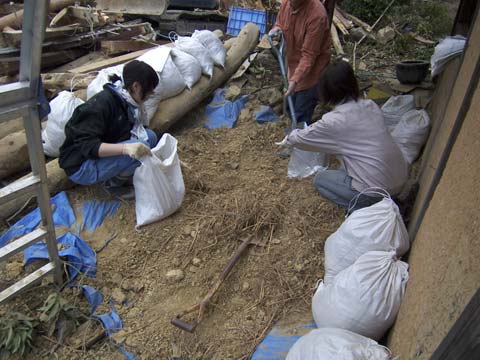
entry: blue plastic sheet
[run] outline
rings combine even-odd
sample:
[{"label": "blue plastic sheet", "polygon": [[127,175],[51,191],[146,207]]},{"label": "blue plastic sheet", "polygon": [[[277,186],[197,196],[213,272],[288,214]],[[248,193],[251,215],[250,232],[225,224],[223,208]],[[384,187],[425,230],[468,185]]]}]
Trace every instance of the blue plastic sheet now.
[{"label": "blue plastic sheet", "polygon": [[255,113],[255,119],[259,124],[263,124],[267,122],[272,122],[277,121],[280,119],[279,118],[272,108],[268,106],[262,105],[260,109],[256,112]]},{"label": "blue plastic sheet", "polygon": [[90,305],[90,315],[92,315],[95,311],[98,306],[103,302],[103,297],[101,293],[94,288],[88,285],[82,285],[81,288],[82,288],[82,292],[86,298]]},{"label": "blue plastic sheet", "polygon": [[[95,277],[96,273],[96,254],[86,242],[77,236],[71,233],[67,233],[57,238],[57,244],[62,244],[64,248],[59,251],[59,256],[66,258],[67,262],[70,281],[75,279],[79,272],[81,272],[91,277]],[[25,250],[24,254],[26,265],[35,260],[40,259],[48,259],[48,253],[46,244],[42,242],[38,242]]]},{"label": "blue plastic sheet", "polygon": [[205,117],[208,119],[204,125],[209,129],[215,129],[221,127],[234,128],[241,110],[243,109],[248,99],[247,95],[241,97],[233,102],[226,100],[224,96],[227,89],[223,88],[217,90],[212,101],[206,106],[205,113]]},{"label": "blue plastic sheet", "polygon": [[115,214],[121,203],[117,201],[103,201],[89,200],[83,202],[83,216],[82,229],[80,230],[86,229],[90,231],[93,231],[101,225],[106,217],[109,216],[111,219]]},{"label": "blue plastic sheet", "polygon": [[251,360],[284,360],[286,357],[290,349],[297,340],[306,333],[305,329],[315,329],[316,327],[315,323],[308,323],[310,324],[299,325],[288,328],[275,325],[270,332],[262,342],[260,343],[252,357]]},{"label": "blue plastic sheet", "polygon": [[[9,230],[0,236],[0,247],[4,246],[11,240],[31,232],[37,228],[41,220],[41,216],[39,208],[37,208],[29,213],[9,228]],[[75,223],[75,215],[65,192],[61,192],[51,198],[51,203],[53,206],[53,221],[56,226],[63,226],[69,228]]]}]

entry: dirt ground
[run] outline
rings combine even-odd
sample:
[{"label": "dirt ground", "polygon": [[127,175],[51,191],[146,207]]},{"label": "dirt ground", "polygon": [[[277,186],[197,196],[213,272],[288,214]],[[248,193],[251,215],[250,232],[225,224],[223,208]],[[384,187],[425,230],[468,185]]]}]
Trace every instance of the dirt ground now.
[{"label": "dirt ground", "polygon": [[[288,125],[286,120],[259,126],[254,120],[253,110],[260,103],[257,96],[253,96],[234,129],[208,130],[202,126],[203,107],[191,113],[182,126],[172,131],[179,143],[179,156],[184,165],[182,169],[186,187],[186,195],[180,210],[166,219],[136,231],[134,202],[124,203],[113,218],[92,234],[81,235],[96,250],[112,235],[117,235],[98,256],[97,278],[81,278],[78,284],[89,284],[102,292],[106,299],[110,296],[127,298],[125,305],[115,304],[125,328],[113,337],[139,359],[247,359],[274,323],[293,312],[306,313],[310,312],[310,301],[316,281],[323,276],[323,247],[325,239],[342,223],[343,211],[319,196],[314,189],[311,178],[297,180],[287,179],[287,161],[277,156],[279,149],[274,143],[281,140]],[[205,296],[227,263],[229,258],[242,241],[251,235],[265,243],[264,247],[251,245],[220,289],[194,334],[186,333],[170,325],[170,319]],[[102,341],[86,352],[67,346],[60,346],[56,352],[60,358],[81,359],[119,359],[123,357],[110,341]],[[67,193],[75,209],[84,200],[106,198],[99,188],[78,188]],[[15,306],[27,312],[37,308],[47,295],[48,286],[37,293],[44,296],[25,296],[17,300]],[[65,289],[61,294],[87,312],[88,304],[76,290]],[[251,81],[244,86],[244,92],[252,92],[250,85],[259,89],[273,79],[265,76],[256,81],[251,75]],[[183,270],[184,278],[179,281],[169,281],[165,273],[176,269]],[[46,340],[44,336],[38,345],[45,350],[53,346],[52,339]],[[97,312],[108,311],[106,304]]]}]

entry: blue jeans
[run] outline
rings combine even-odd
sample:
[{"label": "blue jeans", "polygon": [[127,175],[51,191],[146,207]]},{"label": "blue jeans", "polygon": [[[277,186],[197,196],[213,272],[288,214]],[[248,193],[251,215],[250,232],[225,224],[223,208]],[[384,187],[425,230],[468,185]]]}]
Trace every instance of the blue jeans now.
[{"label": "blue jeans", "polygon": [[[355,200],[351,200],[361,193],[353,189],[351,185],[352,181],[352,177],[348,176],[344,170],[326,170],[324,171],[319,171],[315,177],[314,181],[314,185],[317,191],[325,198],[346,209],[347,209],[355,203]],[[373,197],[362,194],[358,198],[355,206],[351,209],[352,211],[367,207],[381,200],[381,197]]]},{"label": "blue jeans", "polygon": [[[117,156],[113,156],[94,159],[88,159],[83,162],[79,170],[69,177],[71,181],[81,185],[91,185],[103,182],[121,174],[124,176],[131,176],[140,164],[138,160],[134,159],[127,155],[119,155]],[[152,130],[146,129],[148,136],[148,142],[143,143],[151,148],[153,148],[157,143],[157,136]],[[135,139],[131,139],[119,143],[131,143],[140,142],[140,140]]]},{"label": "blue jeans", "polygon": [[319,99],[318,85],[311,87],[311,88],[296,92],[292,97],[295,112],[297,120],[297,123],[306,122],[309,126],[312,122],[312,118],[314,111]]}]

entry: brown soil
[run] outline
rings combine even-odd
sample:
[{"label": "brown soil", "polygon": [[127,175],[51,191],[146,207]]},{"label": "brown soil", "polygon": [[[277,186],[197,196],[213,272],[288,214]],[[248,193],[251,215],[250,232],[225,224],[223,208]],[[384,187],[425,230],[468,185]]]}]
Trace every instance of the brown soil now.
[{"label": "brown soil", "polygon": [[[192,125],[178,129],[173,133],[179,142],[179,157],[184,162],[183,171],[186,188],[185,199],[179,211],[166,219],[136,231],[134,202],[123,204],[113,219],[105,221],[104,225],[93,234],[81,235],[96,250],[112,235],[117,235],[106,248],[98,254],[97,279],[80,278],[80,282],[94,286],[107,298],[120,288],[127,298],[127,305],[115,305],[125,327],[115,338],[140,359],[247,359],[274,323],[293,312],[309,313],[311,297],[316,280],[323,276],[323,247],[325,239],[341,224],[343,212],[317,194],[312,185],[312,179],[294,180],[286,178],[288,160],[280,159],[276,154],[279,149],[273,142],[283,139],[286,121],[261,125],[254,122],[253,109],[259,104],[254,99],[247,106],[235,128],[210,131],[200,126],[202,107],[190,115]],[[184,332],[170,325],[170,319],[205,296],[238,246],[249,234],[266,243],[266,247],[252,246],[236,265],[219,291],[194,334]],[[79,351],[63,345],[57,351],[59,358],[80,359],[121,359],[122,355],[110,341],[104,341],[87,351]],[[68,195],[75,207],[83,200],[105,198],[98,188],[76,188]],[[44,287],[36,296],[26,296],[14,305],[17,309],[32,311],[46,298],[49,289]],[[87,303],[76,291],[67,289],[62,294],[86,311]],[[172,284],[168,282],[165,275],[171,269],[183,269],[185,279]],[[48,350],[54,344],[42,338],[38,346]],[[266,84],[254,84],[250,83],[243,88],[248,90]],[[105,304],[100,311],[109,311]],[[185,319],[192,321],[193,315]]]}]

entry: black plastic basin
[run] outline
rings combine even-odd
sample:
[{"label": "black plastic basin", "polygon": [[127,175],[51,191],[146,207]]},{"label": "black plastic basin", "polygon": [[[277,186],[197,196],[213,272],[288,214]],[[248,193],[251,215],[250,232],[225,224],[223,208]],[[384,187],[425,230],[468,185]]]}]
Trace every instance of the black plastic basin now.
[{"label": "black plastic basin", "polygon": [[396,75],[398,80],[403,84],[417,84],[422,82],[426,78],[429,68],[430,63],[423,61],[419,61],[413,60],[411,61],[404,61],[396,64]]}]

